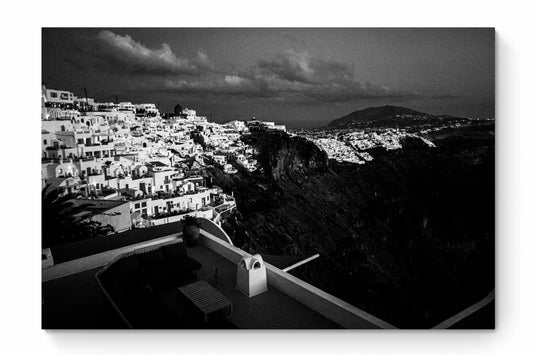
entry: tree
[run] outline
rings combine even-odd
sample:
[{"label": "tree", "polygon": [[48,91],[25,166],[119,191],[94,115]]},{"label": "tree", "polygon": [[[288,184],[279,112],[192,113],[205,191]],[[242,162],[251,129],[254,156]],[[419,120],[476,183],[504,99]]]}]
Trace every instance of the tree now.
[{"label": "tree", "polygon": [[174,115],[177,116],[181,116],[183,109],[181,105],[177,104],[174,108]]},{"label": "tree", "polygon": [[58,188],[51,188],[49,183],[42,191],[42,248],[49,247],[67,242],[101,236],[104,236],[115,231],[113,227],[108,225],[103,226],[98,222],[89,220],[91,218],[80,218],[78,214],[86,210],[92,204],[88,203],[77,205],[74,203],[72,195],[62,195]]},{"label": "tree", "polygon": [[194,143],[201,145],[204,150],[206,150],[207,146],[207,145],[203,136],[201,133],[195,133],[191,134],[191,138],[192,138]]}]

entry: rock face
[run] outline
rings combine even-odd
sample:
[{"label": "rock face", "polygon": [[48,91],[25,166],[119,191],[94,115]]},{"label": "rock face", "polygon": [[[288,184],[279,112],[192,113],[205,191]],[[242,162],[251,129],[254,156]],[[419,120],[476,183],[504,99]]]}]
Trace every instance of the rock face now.
[{"label": "rock face", "polygon": [[264,169],[266,176],[271,175],[274,180],[279,181],[300,177],[326,171],[328,164],[328,158],[326,153],[321,150],[314,144],[301,137],[291,137],[286,134],[280,133],[272,133],[250,138],[257,148],[259,152],[258,157],[258,161]]},{"label": "rock face", "polygon": [[494,137],[484,132],[462,132],[433,137],[438,140],[437,147],[430,149],[416,138],[402,142],[404,148],[396,151],[374,151],[375,160],[363,166],[329,161],[323,152],[307,140],[279,134],[251,137],[249,143],[256,147],[262,170],[251,174],[240,172],[232,176],[225,175],[215,169],[209,171],[214,183],[235,194],[239,210],[223,224],[236,245],[253,253],[298,255],[320,253],[320,258],[296,270],[295,275],[399,327],[430,327],[484,297],[494,286]]}]

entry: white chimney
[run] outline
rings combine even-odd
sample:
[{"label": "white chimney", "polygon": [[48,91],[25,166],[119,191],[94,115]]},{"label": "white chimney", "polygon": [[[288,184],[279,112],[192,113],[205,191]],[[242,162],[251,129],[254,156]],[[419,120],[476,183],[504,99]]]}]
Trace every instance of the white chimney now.
[{"label": "white chimney", "polygon": [[267,291],[266,267],[262,257],[258,254],[251,256],[244,256],[239,263],[237,267],[237,284],[236,288],[246,296],[251,297]]}]

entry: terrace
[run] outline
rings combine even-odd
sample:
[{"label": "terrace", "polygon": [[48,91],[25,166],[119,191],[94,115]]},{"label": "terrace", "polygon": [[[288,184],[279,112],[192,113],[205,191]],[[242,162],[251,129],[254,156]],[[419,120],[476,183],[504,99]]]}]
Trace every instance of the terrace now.
[{"label": "terrace", "polygon": [[[185,196],[190,195],[195,195],[199,193],[204,192],[209,190],[208,188],[198,187],[197,189],[189,191],[183,191],[175,190],[170,192],[162,191],[158,191],[149,196],[150,197],[154,200],[168,199]],[[144,197],[142,198],[146,198],[148,197]]]},{"label": "terrace", "polygon": [[201,211],[206,211],[210,209],[206,207],[200,207],[202,208],[195,209],[191,208],[179,209],[177,210],[175,209],[169,212],[161,212],[157,214],[152,215],[151,219],[156,219],[154,220],[161,219],[176,216],[188,214]]},{"label": "terrace", "polygon": [[[194,248],[188,248],[189,256],[201,263],[202,267],[197,273],[197,278],[210,284],[232,302],[234,312],[225,327],[236,328],[286,328],[394,328],[390,325],[326,293],[274,266],[266,263],[268,291],[250,298],[236,290],[236,278],[237,264],[247,253],[229,244],[225,233],[210,221],[202,219],[202,225],[200,244]],[[116,258],[126,253],[135,253],[148,248],[155,248],[174,242],[181,237],[181,233],[170,233],[179,230],[174,223],[172,227],[164,226],[127,232],[126,238],[110,237],[95,242],[86,240],[85,244],[93,244],[92,253],[88,247],[83,254],[78,254],[79,258],[63,258],[64,262],[43,270],[43,328],[127,328],[127,323],[117,315],[99,287],[95,277],[96,272]],[[168,304],[172,304],[172,300],[178,289],[169,280],[169,285],[158,297]],[[55,261],[61,261],[61,253],[52,249]],[[137,304],[141,308],[148,304]],[[70,248],[63,247],[63,253]],[[152,229],[154,238],[150,239]]]}]

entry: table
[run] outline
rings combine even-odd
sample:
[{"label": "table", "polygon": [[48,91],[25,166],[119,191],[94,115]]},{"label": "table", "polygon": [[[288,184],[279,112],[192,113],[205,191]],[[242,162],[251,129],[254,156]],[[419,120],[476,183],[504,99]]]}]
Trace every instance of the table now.
[{"label": "table", "polygon": [[232,313],[232,305],[231,301],[205,281],[201,280],[181,287],[179,287],[179,291],[197,307],[203,314],[205,323],[208,323],[208,316],[216,312],[221,311],[226,313],[226,318],[230,317]]}]

